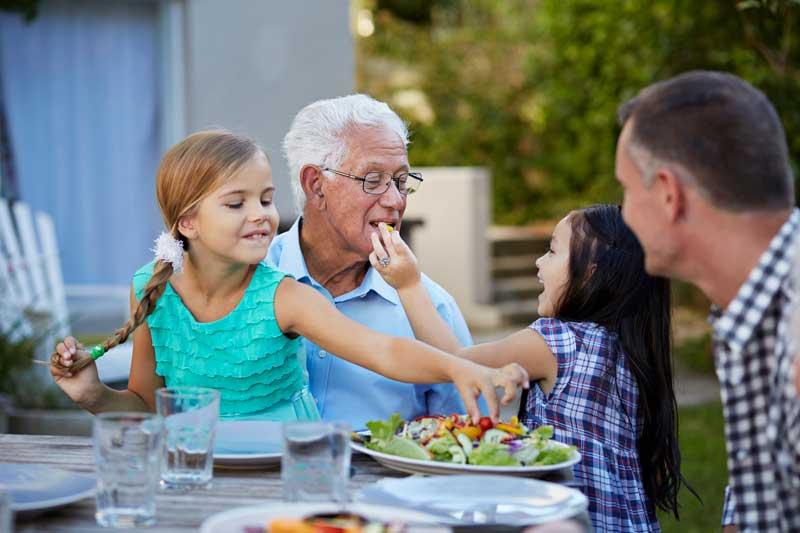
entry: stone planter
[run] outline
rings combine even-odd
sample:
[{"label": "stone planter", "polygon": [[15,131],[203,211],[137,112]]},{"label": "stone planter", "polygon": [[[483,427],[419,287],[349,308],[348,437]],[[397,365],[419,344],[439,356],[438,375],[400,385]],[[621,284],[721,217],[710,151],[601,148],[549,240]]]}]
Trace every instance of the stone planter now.
[{"label": "stone planter", "polygon": [[93,417],[90,413],[80,410],[48,410],[11,408],[8,413],[8,433],[20,434],[58,435],[71,436],[90,436],[92,431],[92,423]]}]

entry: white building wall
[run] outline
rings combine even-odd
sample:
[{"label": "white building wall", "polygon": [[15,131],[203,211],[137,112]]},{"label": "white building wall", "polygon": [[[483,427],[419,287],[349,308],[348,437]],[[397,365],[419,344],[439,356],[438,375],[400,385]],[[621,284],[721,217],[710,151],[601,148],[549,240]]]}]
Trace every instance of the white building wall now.
[{"label": "white building wall", "polygon": [[311,101],[352,93],[354,84],[354,45],[349,29],[349,3],[344,0],[304,0],[282,1],[248,0],[187,0],[185,16],[186,50],[186,115],[188,132],[213,126],[219,126],[250,135],[264,147],[271,159],[277,192],[276,202],[284,224],[288,224],[295,215],[287,167],[281,154],[281,142],[295,114]]}]

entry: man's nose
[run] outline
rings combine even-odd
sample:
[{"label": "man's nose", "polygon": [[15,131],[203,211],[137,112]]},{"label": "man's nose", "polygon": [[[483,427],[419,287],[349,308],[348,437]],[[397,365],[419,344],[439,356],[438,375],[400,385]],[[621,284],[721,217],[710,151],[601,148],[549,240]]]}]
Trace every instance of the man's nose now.
[{"label": "man's nose", "polygon": [[399,210],[405,203],[405,196],[400,193],[395,181],[391,180],[388,188],[381,196],[379,200],[380,206],[387,207]]}]

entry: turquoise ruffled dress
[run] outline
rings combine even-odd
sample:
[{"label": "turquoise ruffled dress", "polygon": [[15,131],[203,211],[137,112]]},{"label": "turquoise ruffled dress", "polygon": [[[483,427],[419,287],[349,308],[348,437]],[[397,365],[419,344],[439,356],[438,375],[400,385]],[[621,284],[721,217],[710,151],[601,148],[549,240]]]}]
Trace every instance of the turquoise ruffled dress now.
[{"label": "turquoise ruffled dress", "polygon": [[[220,414],[221,419],[316,420],[320,418],[314,399],[308,388],[308,378],[305,368],[305,354],[301,338],[290,339],[280,330],[275,316],[274,297],[277,287],[286,274],[259,263],[238,306],[226,316],[211,322],[198,322],[169,283],[146,321],[150,329],[156,362],[156,373],[163,377],[166,387],[197,386],[218,389],[221,395]],[[136,299],[141,299],[146,285],[152,275],[153,265],[152,261],[134,273],[133,283]]]}]

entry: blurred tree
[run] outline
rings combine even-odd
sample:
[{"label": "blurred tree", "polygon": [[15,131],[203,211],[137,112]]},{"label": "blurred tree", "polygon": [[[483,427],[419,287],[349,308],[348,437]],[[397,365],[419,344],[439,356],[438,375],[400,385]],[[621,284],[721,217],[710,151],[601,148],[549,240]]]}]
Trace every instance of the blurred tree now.
[{"label": "blurred tree", "polygon": [[562,215],[574,206],[603,201],[619,201],[620,193],[613,177],[614,148],[618,132],[616,108],[651,82],[694,68],[717,69],[735,72],[768,93],[784,121],[794,161],[800,160],[800,40],[800,0],[750,0],[737,4],[728,0],[622,0],[607,2],[600,0],[529,0],[491,1],[421,0],[407,4],[385,0],[365,3],[374,12],[375,32],[371,37],[359,39],[357,49],[357,84],[360,89],[392,103],[411,124],[415,138],[409,152],[415,165],[488,165],[494,176],[494,212],[497,223],[520,223]]},{"label": "blurred tree", "polygon": [[31,22],[37,16],[40,0],[0,0],[0,11],[4,11],[19,12],[27,22]]}]

